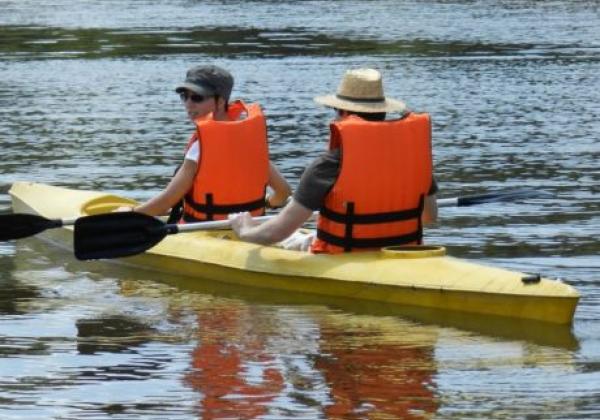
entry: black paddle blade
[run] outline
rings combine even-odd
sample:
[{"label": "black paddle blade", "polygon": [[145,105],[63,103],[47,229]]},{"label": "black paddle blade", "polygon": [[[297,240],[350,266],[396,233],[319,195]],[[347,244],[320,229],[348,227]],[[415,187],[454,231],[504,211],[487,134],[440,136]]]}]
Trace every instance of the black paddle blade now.
[{"label": "black paddle blade", "polygon": [[139,254],[152,247],[159,242],[169,233],[168,226],[154,217],[134,212],[117,212],[88,216],[77,219],[75,223],[74,242],[75,257],[80,260],[88,260],[108,258],[117,258]]},{"label": "black paddle blade", "polygon": [[60,220],[50,220],[38,215],[16,213],[18,214],[10,214],[0,215],[0,241],[4,241],[22,238],[34,235],[47,229],[61,227],[63,222]]},{"label": "black paddle blade", "polygon": [[468,206],[487,203],[516,201],[520,199],[535,198],[550,198],[552,195],[544,191],[526,188],[527,189],[518,189],[506,191],[506,190],[495,193],[491,193],[459,197],[458,199],[457,206]]}]

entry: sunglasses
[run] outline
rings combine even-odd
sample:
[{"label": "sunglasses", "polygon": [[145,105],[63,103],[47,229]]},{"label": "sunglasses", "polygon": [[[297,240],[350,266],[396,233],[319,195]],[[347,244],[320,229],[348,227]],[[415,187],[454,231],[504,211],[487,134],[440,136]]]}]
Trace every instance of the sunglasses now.
[{"label": "sunglasses", "polygon": [[196,103],[200,103],[203,102],[210,97],[208,96],[196,94],[191,94],[188,92],[181,92],[179,95],[182,102],[186,102],[189,98],[192,102]]}]

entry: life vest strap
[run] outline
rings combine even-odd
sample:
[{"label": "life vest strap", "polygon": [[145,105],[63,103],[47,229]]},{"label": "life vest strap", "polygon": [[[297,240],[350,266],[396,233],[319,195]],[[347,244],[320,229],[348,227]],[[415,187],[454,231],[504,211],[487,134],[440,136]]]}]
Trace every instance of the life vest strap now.
[{"label": "life vest strap", "polygon": [[[339,236],[326,231],[322,229],[317,229],[317,238],[323,241],[339,247],[343,248],[344,252],[350,252],[354,248],[373,248],[414,243],[421,244],[423,235],[421,216],[424,208],[424,195],[420,194],[419,203],[416,208],[396,211],[366,214],[355,214],[355,202],[348,202],[346,206],[346,213],[340,213],[324,207],[320,210],[320,216],[330,220],[344,225],[344,236]],[[354,237],[354,226],[358,224],[377,224],[413,220],[417,219],[417,228],[415,231],[405,234],[393,236],[385,236],[373,238],[358,238]]]},{"label": "life vest strap", "polygon": [[225,215],[235,213],[248,211],[249,212],[257,210],[264,209],[265,203],[264,197],[249,202],[232,204],[213,204],[213,194],[206,194],[206,204],[197,203],[188,195],[185,196],[185,204],[192,208],[195,211],[206,214],[206,218],[199,220],[193,216],[186,214],[184,216],[184,221],[189,221],[185,218],[190,218],[197,219],[193,221],[208,220],[213,220],[214,214]]},{"label": "life vest strap", "polygon": [[337,236],[322,230],[317,230],[317,238],[336,246],[343,248],[347,253],[353,249],[379,248],[388,246],[409,244],[414,243],[422,243],[422,229],[418,229],[415,231],[407,234],[390,237],[374,238],[350,238]]},{"label": "life vest strap", "polygon": [[182,221],[186,223],[206,222],[208,220],[205,218],[198,218],[191,215],[187,213],[184,213],[181,218]]},{"label": "life vest strap", "polygon": [[[342,213],[336,212],[326,207],[324,207],[319,211],[321,216],[338,223],[351,224],[374,224],[392,222],[410,220],[420,217],[422,210],[422,206],[412,209],[389,212],[366,214],[357,214],[353,212]],[[353,207],[353,203],[348,203],[348,205]]]}]

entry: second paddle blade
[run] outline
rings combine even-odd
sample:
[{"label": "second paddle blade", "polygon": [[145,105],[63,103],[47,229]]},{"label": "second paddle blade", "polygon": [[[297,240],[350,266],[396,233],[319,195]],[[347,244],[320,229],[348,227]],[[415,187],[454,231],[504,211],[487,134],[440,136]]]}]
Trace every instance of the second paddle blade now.
[{"label": "second paddle blade", "polygon": [[523,189],[507,190],[501,190],[501,191],[475,195],[459,197],[456,205],[460,207],[482,204],[500,202],[509,202],[523,199],[544,198],[552,198],[553,196],[549,193],[545,191],[528,188],[521,188]]},{"label": "second paddle blade", "polygon": [[166,226],[163,222],[151,216],[133,212],[120,212],[95,215],[80,218],[75,222],[74,249],[76,258],[83,260],[117,258],[139,254],[152,247],[163,239],[168,234]]},{"label": "second paddle blade", "polygon": [[59,220],[50,220],[37,215],[18,213],[16,214],[12,214],[0,215],[0,241],[12,240],[31,236],[50,228],[60,227],[63,223]]}]

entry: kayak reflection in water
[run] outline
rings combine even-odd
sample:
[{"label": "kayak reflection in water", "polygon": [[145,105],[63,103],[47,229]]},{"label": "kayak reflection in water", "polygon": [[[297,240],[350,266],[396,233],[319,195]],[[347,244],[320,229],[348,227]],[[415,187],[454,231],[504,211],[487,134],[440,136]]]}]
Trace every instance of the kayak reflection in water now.
[{"label": "kayak reflection in water", "polygon": [[[196,128],[187,145],[183,162],[165,189],[159,195],[132,209],[118,210],[132,210],[154,216],[165,214],[171,209],[170,223],[225,219],[233,211],[250,211],[254,215],[263,215],[266,207],[280,207],[291,194],[291,188],[277,169],[269,160],[265,118],[258,104],[246,104],[240,101],[229,102],[234,82],[232,75],[226,70],[213,65],[203,65],[191,68],[186,75],[185,81],[176,88],[190,120],[194,123]],[[271,193],[265,197],[266,186],[271,187]]]},{"label": "kayak reflection in water", "polygon": [[[318,158],[305,170],[291,201],[276,217],[259,226],[248,213],[230,215],[232,227],[240,239],[265,245],[283,241],[280,245],[289,249],[310,250],[315,253],[334,253],[375,249],[384,246],[418,244],[422,243],[422,225],[437,221],[436,193],[438,189],[433,174],[431,151],[431,122],[428,114],[420,114],[409,111],[404,103],[384,95],[381,73],[373,69],[357,69],[346,72],[336,94],[316,97],[315,102],[336,109],[337,118],[331,125],[329,151]],[[296,232],[317,209],[319,213],[316,237]],[[399,112],[401,117],[391,120],[386,118],[388,112]]]}]

